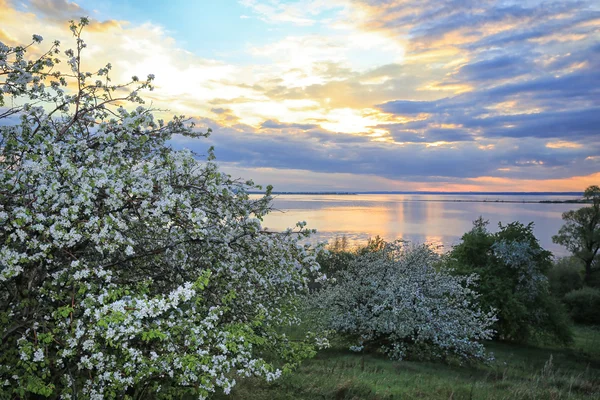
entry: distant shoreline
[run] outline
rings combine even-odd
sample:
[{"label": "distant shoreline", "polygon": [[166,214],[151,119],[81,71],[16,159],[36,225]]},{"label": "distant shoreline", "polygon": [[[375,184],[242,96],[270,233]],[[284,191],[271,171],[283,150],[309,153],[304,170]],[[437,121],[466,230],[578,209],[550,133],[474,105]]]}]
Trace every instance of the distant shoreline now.
[{"label": "distant shoreline", "polygon": [[[425,191],[355,191],[299,191],[273,191],[272,194],[277,195],[362,195],[366,194],[415,195],[477,195],[500,196],[570,196],[583,197],[583,192],[447,192]],[[249,194],[264,194],[264,192],[256,191],[250,191]]]},{"label": "distant shoreline", "polygon": [[[349,192],[343,191],[337,192],[333,191],[327,192],[293,192],[275,191],[270,194],[277,195],[300,195],[323,196],[352,196],[370,194],[406,195],[425,195],[448,196],[564,196],[577,197],[580,199],[558,200],[544,200],[538,201],[528,200],[535,203],[541,202],[548,203],[585,203],[581,198],[584,194],[580,192],[420,192],[416,191],[410,192]],[[264,192],[254,191],[250,191],[249,194],[264,194]],[[512,200],[498,200],[501,201],[514,201]],[[468,202],[473,200],[464,200]],[[490,202],[495,200],[486,200]]]},{"label": "distant shoreline", "polygon": [[[425,195],[448,196],[456,195],[465,196],[562,196],[579,197],[578,199],[554,200],[535,200],[529,199],[525,200],[509,199],[411,199],[404,199],[404,201],[411,202],[445,202],[468,203],[500,203],[543,204],[588,204],[592,202],[581,199],[584,193],[574,192],[415,192],[417,191],[409,192],[287,192],[280,191],[271,193],[274,195],[305,195],[322,196],[333,195],[340,196],[371,195],[375,194],[398,195]],[[250,194],[255,194],[262,195],[264,192],[251,191]]]},{"label": "distant shoreline", "polygon": [[493,200],[483,199],[407,199],[406,202],[445,202],[468,203],[510,203],[533,204],[591,204],[591,201],[579,200],[501,200],[497,199]]}]

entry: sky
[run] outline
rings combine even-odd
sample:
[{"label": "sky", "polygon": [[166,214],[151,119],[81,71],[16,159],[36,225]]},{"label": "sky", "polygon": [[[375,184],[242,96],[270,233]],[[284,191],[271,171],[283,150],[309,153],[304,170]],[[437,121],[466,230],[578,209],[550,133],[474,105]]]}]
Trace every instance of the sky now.
[{"label": "sky", "polygon": [[173,146],[203,153],[212,145],[225,173],[264,184],[272,184],[279,191],[581,191],[591,184],[600,184],[600,2],[596,0],[559,1],[431,0],[231,0],[209,1],[202,0],[138,1],[0,0],[0,41],[8,45],[28,43],[34,33],[46,38],[40,48],[59,38],[64,49],[74,46],[66,21],[88,15],[92,22],[82,35],[88,46],[83,56],[84,69],[94,71],[110,61],[115,81],[126,81],[133,75],[155,74],[156,90],[143,95],[157,108],[191,117],[201,129],[213,129],[209,139],[173,138]]}]

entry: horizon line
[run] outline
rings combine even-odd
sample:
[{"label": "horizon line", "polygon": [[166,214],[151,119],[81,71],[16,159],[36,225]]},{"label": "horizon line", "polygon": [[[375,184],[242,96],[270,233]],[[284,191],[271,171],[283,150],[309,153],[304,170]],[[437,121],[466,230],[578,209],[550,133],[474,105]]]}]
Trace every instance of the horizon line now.
[{"label": "horizon line", "polygon": [[[454,194],[473,195],[558,195],[579,196],[583,196],[584,192],[562,192],[540,191],[527,192],[499,191],[490,192],[482,191],[350,191],[346,190],[312,191],[272,191],[271,194],[338,194],[342,195],[375,194],[443,194],[450,195]],[[247,192],[251,194],[264,194],[265,191],[254,190]]]}]

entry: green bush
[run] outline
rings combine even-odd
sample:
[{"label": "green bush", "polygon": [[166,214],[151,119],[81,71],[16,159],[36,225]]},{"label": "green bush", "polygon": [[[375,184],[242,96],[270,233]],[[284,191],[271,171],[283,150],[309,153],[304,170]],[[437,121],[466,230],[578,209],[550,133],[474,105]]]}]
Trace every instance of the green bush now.
[{"label": "green bush", "polygon": [[[586,286],[596,288],[600,288],[600,269],[593,269],[590,274],[590,276],[588,280],[588,283],[586,283]],[[595,266],[600,266],[600,256],[596,256],[594,263]]]},{"label": "green bush", "polygon": [[345,269],[356,256],[356,252],[350,246],[346,236],[336,236],[332,241],[328,243],[327,248],[328,251],[320,252],[317,257],[317,261],[319,264],[322,272],[329,277],[336,277],[339,273]]},{"label": "green bush", "polygon": [[568,293],[574,290],[581,289],[583,286],[583,282],[582,275],[584,266],[580,260],[574,257],[564,257],[557,260],[548,273],[549,284],[551,292],[558,298],[561,299]]},{"label": "green bush", "polygon": [[518,342],[525,342],[535,339],[553,340],[566,343],[571,340],[569,321],[563,306],[550,294],[547,274],[552,266],[551,253],[541,247],[533,232],[533,224],[524,225],[518,222],[514,222],[507,225],[500,224],[498,233],[492,233],[487,230],[487,222],[480,217],[474,224],[472,230],[464,234],[461,243],[455,246],[448,256],[447,265],[460,275],[478,274],[479,280],[478,291],[481,295],[479,301],[483,309],[493,308],[497,310],[498,320],[493,328],[497,331],[496,339]]},{"label": "green bush", "polygon": [[569,292],[565,295],[564,300],[571,316],[575,322],[586,324],[600,324],[600,289],[587,287],[580,289]]}]

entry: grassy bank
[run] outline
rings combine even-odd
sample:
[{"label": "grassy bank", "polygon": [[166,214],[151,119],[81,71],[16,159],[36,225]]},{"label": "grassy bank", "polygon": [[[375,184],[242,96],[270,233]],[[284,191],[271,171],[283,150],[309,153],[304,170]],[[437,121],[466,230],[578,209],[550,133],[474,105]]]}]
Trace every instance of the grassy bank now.
[{"label": "grassy bank", "polygon": [[262,383],[256,380],[246,380],[238,384],[230,396],[217,398],[258,400],[277,399],[504,399],[600,399],[600,329],[577,327],[575,331],[575,343],[568,348],[548,346],[539,347],[490,342],[487,347],[495,356],[496,360],[490,365],[462,366],[425,362],[393,362],[378,354],[355,354],[339,346],[320,352],[316,358],[304,362],[298,370],[272,384]]}]

